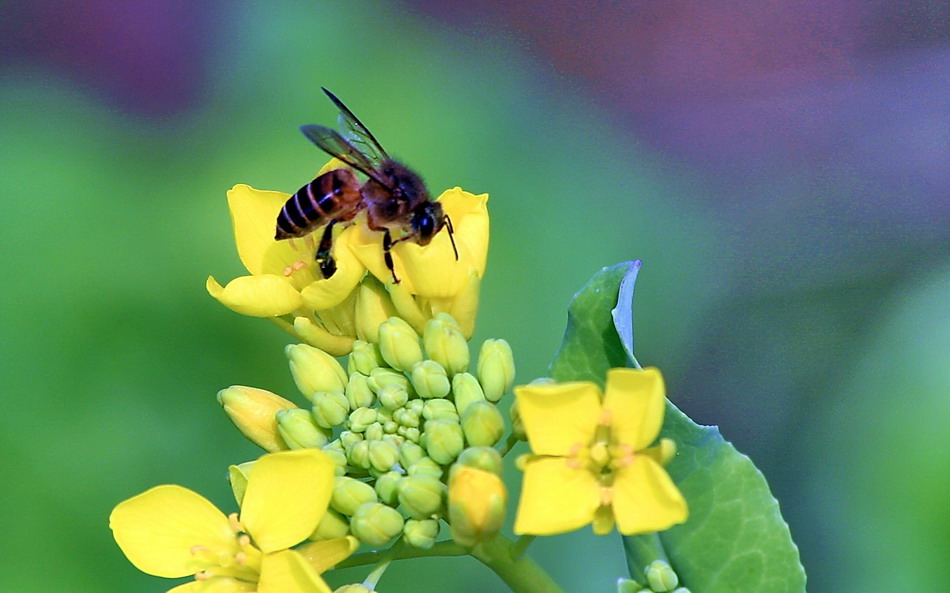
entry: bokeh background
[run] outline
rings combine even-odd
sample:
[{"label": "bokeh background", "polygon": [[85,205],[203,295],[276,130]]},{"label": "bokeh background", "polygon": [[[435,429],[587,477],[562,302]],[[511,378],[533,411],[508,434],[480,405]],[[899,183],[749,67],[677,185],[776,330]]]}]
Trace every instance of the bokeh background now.
[{"label": "bokeh background", "polygon": [[[241,317],[216,304],[203,289],[208,273],[225,280],[242,273],[231,239],[224,192],[237,182],[292,193],[326,159],[295,130],[300,123],[333,123],[335,114],[318,87],[330,87],[370,126],[388,149],[422,171],[435,192],[455,185],[491,195],[493,237],[476,340],[504,336],[514,347],[523,383],[543,374],[559,343],[570,296],[600,267],[635,258],[644,260],[636,295],[636,348],[640,361],[663,368],[672,399],[700,423],[714,424],[764,471],[783,507],[814,591],[944,590],[950,574],[950,230],[950,10],[947,3],[859,1],[584,2],[573,0],[449,3],[433,0],[283,3],[89,0],[3,3],[0,19],[0,251],[3,263],[0,422],[0,554],[5,591],[164,591],[170,583],[140,574],[119,554],[106,525],[112,505],[157,483],[180,482],[231,508],[224,467],[258,455],[231,427],[213,399],[219,388],[240,383],[295,394],[281,349],[288,338],[266,322]],[[531,551],[568,591],[610,591],[624,567],[617,537],[595,538],[586,530],[537,542]],[[472,560],[450,559],[397,563],[382,581],[383,591],[503,591],[502,583]],[[362,580],[363,573],[351,571],[333,581]]]}]

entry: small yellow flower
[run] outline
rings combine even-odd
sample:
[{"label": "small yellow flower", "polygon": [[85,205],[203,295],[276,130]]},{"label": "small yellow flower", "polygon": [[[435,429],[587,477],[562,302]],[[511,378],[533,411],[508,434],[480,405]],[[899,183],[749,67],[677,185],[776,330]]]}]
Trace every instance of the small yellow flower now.
[{"label": "small yellow flower", "polygon": [[661,465],[668,457],[672,442],[663,438],[658,446],[647,448],[658,436],[664,415],[665,391],[662,377],[658,369],[643,369],[613,369],[608,373],[606,391],[602,398],[599,387],[589,382],[550,383],[516,387],[515,392],[519,411],[532,451],[523,464],[524,482],[514,529],[517,534],[547,535],[571,531],[591,522],[597,534],[609,533],[615,523],[622,534],[628,535],[664,530],[687,519],[686,501]]},{"label": "small yellow flower", "polygon": [[312,449],[267,454],[253,464],[240,504],[242,512],[226,516],[201,495],[177,485],[158,486],[119,504],[110,515],[110,525],[117,543],[131,562],[142,571],[160,577],[173,578],[194,575],[196,580],[173,589],[177,593],[190,592],[240,593],[254,591],[261,593],[329,593],[330,589],[319,574],[351,554],[358,544],[351,537],[312,543],[297,551],[288,548],[307,539],[326,513],[334,482],[332,461],[322,452]]},{"label": "small yellow flower", "polygon": [[[486,195],[475,196],[458,188],[444,192],[439,199],[451,221],[458,260],[446,230],[437,234],[425,248],[411,241],[401,241],[392,248],[394,267],[401,283],[395,285],[383,259],[382,233],[369,230],[363,212],[334,237],[332,253],[338,269],[330,278],[323,278],[314,262],[318,233],[303,238],[277,241],[274,237],[277,214],[291,195],[279,192],[258,190],[241,183],[227,193],[239,257],[250,275],[236,278],[223,287],[211,276],[205,284],[209,293],[229,308],[244,315],[270,318],[299,339],[339,357],[351,351],[354,338],[375,337],[376,317],[361,322],[359,317],[378,310],[406,318],[420,334],[426,321],[441,311],[453,315],[469,338],[473,330],[480,282],[485,270],[489,233]],[[367,269],[386,287],[382,290],[361,291],[356,288],[367,279]],[[335,159],[321,170],[320,174],[341,166]],[[376,303],[372,297],[384,296],[387,303]]]}]

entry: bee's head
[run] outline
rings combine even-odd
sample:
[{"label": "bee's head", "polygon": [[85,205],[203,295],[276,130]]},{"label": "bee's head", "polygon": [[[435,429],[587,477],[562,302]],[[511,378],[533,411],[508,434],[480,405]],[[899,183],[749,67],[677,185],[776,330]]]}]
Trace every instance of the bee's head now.
[{"label": "bee's head", "polygon": [[427,245],[443,226],[444,213],[440,203],[431,201],[427,201],[422,203],[414,210],[411,223],[413,231],[420,245]]}]

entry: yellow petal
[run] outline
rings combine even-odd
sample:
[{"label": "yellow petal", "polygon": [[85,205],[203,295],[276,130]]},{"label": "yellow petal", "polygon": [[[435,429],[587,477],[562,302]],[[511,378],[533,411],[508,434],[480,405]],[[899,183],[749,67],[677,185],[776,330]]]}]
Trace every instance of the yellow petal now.
[{"label": "yellow petal", "polygon": [[144,572],[160,577],[173,578],[192,575],[208,566],[207,562],[191,553],[193,546],[201,546],[211,550],[232,553],[237,551],[236,539],[226,516],[206,499],[192,491],[177,485],[163,485],[151,489],[117,505],[110,516],[110,526],[116,541],[131,563]]},{"label": "yellow petal", "polygon": [[565,456],[569,454],[571,447],[577,444],[588,445],[593,439],[601,412],[600,389],[592,382],[568,382],[557,384],[544,384],[521,386],[514,388],[520,416],[525,428],[532,451],[536,454]]},{"label": "yellow petal", "polygon": [[631,464],[617,471],[614,483],[613,508],[619,532],[626,535],[661,531],[686,520],[688,513],[685,500],[667,473],[654,459],[646,455],[635,455]]},{"label": "yellow petal", "polygon": [[257,584],[251,582],[243,581],[230,577],[215,577],[207,580],[191,581],[171,589],[166,593],[253,593],[257,588]]},{"label": "yellow petal", "polygon": [[316,449],[301,449],[264,455],[254,465],[250,473],[241,508],[241,521],[256,544],[265,554],[287,548],[304,540],[314,531],[328,506],[334,483],[334,464],[328,455]]},{"label": "yellow petal", "polygon": [[338,269],[330,278],[316,280],[304,288],[301,292],[304,304],[310,309],[317,311],[333,308],[347,298],[366,273],[366,269],[350,248],[351,239],[357,231],[356,226],[350,226],[342,231],[334,240],[332,253]]},{"label": "yellow petal", "polygon": [[348,536],[342,538],[313,542],[296,549],[315,568],[318,573],[323,573],[354,553],[359,546],[359,541],[354,537]]},{"label": "yellow petal", "polygon": [[636,369],[616,368],[608,372],[604,406],[610,412],[612,437],[618,442],[631,445],[636,450],[642,450],[656,439],[662,425],[665,408],[665,389],[662,376],[657,368]]},{"label": "yellow petal", "polygon": [[595,475],[585,469],[575,469],[569,466],[567,460],[559,458],[539,458],[528,462],[525,467],[522,491],[514,527],[515,534],[549,535],[575,530],[591,522],[600,503],[600,488]]},{"label": "yellow petal", "polygon": [[489,217],[487,209],[488,194],[475,195],[456,187],[444,192],[438,199],[446,213],[452,221],[456,237],[456,243],[464,243],[472,264],[480,277],[484,276],[486,265],[490,230]]},{"label": "yellow petal", "polygon": [[236,278],[223,287],[212,277],[207,278],[206,288],[211,295],[227,307],[241,314],[257,317],[274,317],[287,314],[299,308],[302,302],[300,294],[285,277],[270,274],[255,276],[245,276]]},{"label": "yellow petal", "polygon": [[286,550],[279,552],[265,555],[263,559],[260,579],[258,583],[258,593],[331,593],[331,589],[301,554],[292,550]]}]

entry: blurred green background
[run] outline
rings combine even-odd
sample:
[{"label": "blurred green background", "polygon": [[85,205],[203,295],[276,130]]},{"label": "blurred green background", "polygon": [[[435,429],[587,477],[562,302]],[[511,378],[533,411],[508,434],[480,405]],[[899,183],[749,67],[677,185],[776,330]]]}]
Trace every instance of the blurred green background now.
[{"label": "blurred green background", "polygon": [[[106,527],[115,503],[158,483],[181,483],[231,509],[224,468],[259,454],[230,426],[213,397],[230,384],[253,385],[296,397],[282,351],[288,338],[269,324],[226,311],[203,291],[207,274],[224,281],[242,273],[231,236],[224,192],[237,182],[292,193],[326,160],[295,127],[336,120],[319,86],[338,93],[392,152],[422,172],[435,193],[455,185],[491,195],[492,241],[476,340],[502,336],[512,343],[522,383],[543,375],[559,343],[570,296],[600,267],[642,258],[635,304],[637,358],[665,371],[670,398],[700,423],[714,424],[761,467],[782,504],[814,591],[941,590],[950,579],[950,430],[950,103],[950,17],[944,3],[785,2],[643,3],[522,2],[509,6],[483,0],[448,7],[435,1],[254,3],[109,1],[4,3],[0,26],[0,192],[6,210],[0,222],[3,392],[0,401],[2,566],[5,591],[165,591],[170,583],[140,574],[122,557]],[[625,570],[618,540],[585,531],[535,542],[531,552],[568,591],[609,591]],[[472,560],[446,559],[398,563],[381,582],[383,591],[503,591],[502,583]],[[363,579],[353,569],[331,582]]]}]

